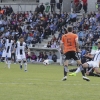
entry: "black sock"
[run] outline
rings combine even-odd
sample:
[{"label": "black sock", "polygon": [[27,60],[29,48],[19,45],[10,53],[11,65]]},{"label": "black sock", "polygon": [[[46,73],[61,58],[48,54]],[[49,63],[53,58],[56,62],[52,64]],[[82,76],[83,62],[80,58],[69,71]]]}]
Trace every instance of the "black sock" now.
[{"label": "black sock", "polygon": [[80,69],[83,77],[84,75],[85,77],[85,72],[83,67],[84,66],[80,65]]},{"label": "black sock", "polygon": [[74,69],[69,70],[69,72],[74,72],[78,69],[76,68]]},{"label": "black sock", "polygon": [[64,77],[67,76],[68,69],[67,66],[64,66]]},{"label": "black sock", "polygon": [[90,71],[89,76],[93,76],[100,77],[100,74],[96,74],[91,72]]}]

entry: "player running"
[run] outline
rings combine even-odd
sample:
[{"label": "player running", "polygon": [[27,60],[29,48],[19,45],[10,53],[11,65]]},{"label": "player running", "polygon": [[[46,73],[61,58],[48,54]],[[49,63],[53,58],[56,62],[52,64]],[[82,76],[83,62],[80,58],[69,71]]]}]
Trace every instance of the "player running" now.
[{"label": "player running", "polygon": [[11,36],[9,36],[9,37],[3,40],[4,48],[2,56],[2,58],[8,66],[9,70],[10,69],[11,59],[11,49],[14,42],[15,41],[13,41]]},{"label": "player running", "polygon": [[18,61],[20,65],[20,69],[22,69],[22,65],[24,62],[24,70],[27,71],[27,61],[26,60],[25,49],[29,50],[28,51],[28,55],[30,52],[30,51],[27,46],[25,42],[24,43],[24,38],[22,36],[18,39],[20,40],[16,43],[16,48],[15,46],[16,50],[16,54],[17,60]]},{"label": "player running", "polygon": [[68,67],[68,63],[69,59],[74,58],[72,59],[76,60],[78,65],[79,65],[79,69],[81,70],[83,77],[84,80],[89,81],[90,81],[89,78],[88,79],[85,75],[84,69],[83,69],[81,61],[80,61],[77,53],[75,52],[79,52],[79,48],[78,37],[76,34],[72,33],[73,31],[73,29],[70,25],[67,29],[68,33],[62,36],[61,50],[65,56],[64,69],[64,76],[62,80],[64,81],[67,80]]}]

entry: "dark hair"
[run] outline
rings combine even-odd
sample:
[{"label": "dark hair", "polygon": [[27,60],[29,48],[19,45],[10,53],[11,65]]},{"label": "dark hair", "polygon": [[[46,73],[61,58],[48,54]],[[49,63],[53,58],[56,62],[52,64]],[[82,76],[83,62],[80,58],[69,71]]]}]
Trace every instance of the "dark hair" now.
[{"label": "dark hair", "polygon": [[68,32],[73,32],[73,27],[69,26],[67,29]]}]

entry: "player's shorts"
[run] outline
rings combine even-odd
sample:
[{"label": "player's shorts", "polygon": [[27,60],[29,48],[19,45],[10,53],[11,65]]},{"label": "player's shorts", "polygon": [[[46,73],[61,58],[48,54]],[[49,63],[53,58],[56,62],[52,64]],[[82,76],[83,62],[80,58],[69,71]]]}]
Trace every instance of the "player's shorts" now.
[{"label": "player's shorts", "polygon": [[65,55],[65,60],[74,59],[75,60],[79,60],[79,56],[78,53],[77,53],[74,51],[71,51],[67,52],[63,55]]},{"label": "player's shorts", "polygon": [[95,67],[99,68],[99,61],[90,61],[86,63],[90,66],[88,67],[97,68]]},{"label": "player's shorts", "polygon": [[2,54],[2,55],[3,58],[8,57],[6,58],[11,58],[11,52],[6,53],[6,50],[4,50]]},{"label": "player's shorts", "polygon": [[23,61],[21,60],[26,61],[26,57],[24,53],[23,55],[17,55],[17,61]]}]

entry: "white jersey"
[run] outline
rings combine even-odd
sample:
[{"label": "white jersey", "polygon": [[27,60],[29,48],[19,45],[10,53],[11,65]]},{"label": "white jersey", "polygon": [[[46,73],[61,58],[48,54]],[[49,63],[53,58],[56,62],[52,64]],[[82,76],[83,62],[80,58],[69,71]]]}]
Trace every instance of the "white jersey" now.
[{"label": "white jersey", "polygon": [[25,42],[21,43],[18,41],[16,45],[16,50],[18,51],[16,51],[18,55],[22,55],[25,54],[25,48],[27,48],[27,46]]},{"label": "white jersey", "polygon": [[100,61],[100,50],[97,50],[95,53],[93,60],[94,61]]},{"label": "white jersey", "polygon": [[5,45],[6,53],[11,53],[11,49],[14,42],[12,41],[14,40],[6,39]]},{"label": "white jersey", "polygon": [[7,39],[6,38],[5,42],[4,46],[5,44],[3,52],[2,57],[6,57],[11,58],[11,49],[14,42],[13,40]]},{"label": "white jersey", "polygon": [[26,58],[25,52],[25,48],[28,49],[28,48],[25,42],[22,43],[18,41],[16,44],[16,56],[18,61],[23,60],[27,59]]}]

